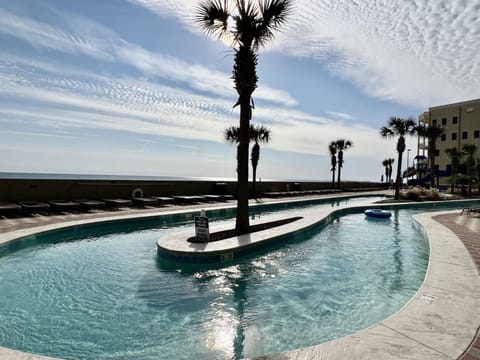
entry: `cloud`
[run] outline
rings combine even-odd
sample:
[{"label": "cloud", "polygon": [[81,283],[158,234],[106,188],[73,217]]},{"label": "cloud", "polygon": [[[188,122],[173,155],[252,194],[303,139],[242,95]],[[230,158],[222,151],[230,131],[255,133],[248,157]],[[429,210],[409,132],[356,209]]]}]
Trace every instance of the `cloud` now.
[{"label": "cloud", "polygon": [[[397,102],[408,106],[425,107],[480,97],[480,53],[478,43],[480,36],[480,24],[478,17],[480,2],[473,0],[440,0],[436,1],[414,0],[395,0],[384,2],[372,0],[339,1],[334,0],[295,0],[294,10],[285,27],[269,45],[267,50],[280,52],[296,57],[304,57],[315,59],[337,76],[352,82],[368,95],[379,99]],[[132,0],[132,2],[142,6],[159,15],[176,17],[192,31],[198,32],[198,28],[192,21],[196,1],[188,0],[182,2],[165,0]]]},{"label": "cloud", "polygon": [[84,19],[72,16],[63,24],[65,28],[61,28],[28,18],[18,16],[4,9],[0,8],[0,33],[19,39],[28,43],[34,48],[55,50],[71,54],[81,54],[92,57],[112,60],[111,51],[110,47],[111,43],[103,37],[93,36],[79,36],[76,29],[82,29],[81,33],[88,35],[93,35],[99,32],[108,35],[107,39],[111,38],[112,33],[104,27]]},{"label": "cloud", "polygon": [[[38,61],[30,62],[23,60],[21,70],[16,72],[0,72],[0,97],[16,100],[11,106],[3,106],[0,110],[1,118],[8,123],[20,125],[27,122],[43,129],[54,129],[65,134],[73,134],[80,129],[100,129],[126,132],[151,136],[166,136],[194,140],[207,140],[223,143],[222,132],[225,127],[238,123],[238,111],[231,110],[231,101],[193,92],[188,90],[127,77],[110,78],[91,73],[74,70],[70,72],[68,68]],[[377,130],[366,127],[358,127],[344,126],[341,122],[325,117],[319,117],[291,107],[273,106],[263,106],[254,110],[252,122],[273,126],[273,140],[269,147],[276,150],[312,154],[323,154],[328,147],[328,142],[337,137],[339,133],[359,143],[369,136],[377,136]],[[358,154],[375,154],[371,147],[358,147]],[[0,68],[9,69],[8,62],[0,55]]]},{"label": "cloud", "polygon": [[378,98],[402,103],[407,105],[423,107],[471,98],[480,95],[480,54],[476,40],[480,34],[480,23],[474,19],[480,8],[478,1],[442,0],[428,3],[422,0],[378,2],[371,0],[360,0],[348,2],[328,0],[307,1],[299,0],[296,4],[296,15],[282,41],[276,42],[277,50],[283,50],[293,55],[312,57],[326,64],[332,73],[351,81],[368,94]]},{"label": "cloud", "polygon": [[[132,67],[146,76],[160,78],[171,81],[182,83],[196,90],[208,92],[224,98],[229,98],[234,103],[237,96],[234,90],[230,74],[212,70],[202,65],[188,62],[180,59],[147,50],[138,45],[130,43],[120,38],[112,31],[104,26],[78,16],[68,14],[69,21],[62,25],[67,26],[67,30],[27,18],[18,16],[0,8],[0,33],[25,41],[35,48],[50,49],[74,55],[80,54],[104,61],[122,63]],[[273,88],[261,83],[255,94],[257,99],[292,106],[296,105],[297,101],[285,91]]]},{"label": "cloud", "polygon": [[[0,53],[0,120],[2,124],[2,138],[15,138],[18,142],[16,146],[10,145],[8,155],[22,154],[21,164],[28,148],[34,154],[39,154],[38,148],[49,139],[43,134],[52,134],[60,142],[81,133],[81,137],[102,133],[133,135],[142,139],[144,144],[153,139],[175,138],[223,143],[222,133],[224,128],[238,123],[238,109],[232,110],[232,105],[236,99],[229,73],[220,72],[199,64],[151,51],[137,44],[128,42],[106,27],[76,16],[64,16],[70,20],[60,20],[61,24],[53,25],[19,16],[0,9],[0,35],[14,38],[36,50],[27,57],[26,53],[16,53],[14,47]],[[298,109],[298,101],[285,90],[271,87],[262,82],[254,95],[256,101],[263,100],[261,105],[253,111],[253,122],[272,127],[272,140],[267,149],[328,158],[328,143],[340,136],[354,141],[355,150],[348,157],[376,159],[382,154],[393,152],[394,143],[378,139],[375,148],[370,146],[372,139],[379,138],[377,129],[343,122],[353,115],[332,111],[321,117]],[[300,46],[301,42],[294,31],[301,23],[297,22],[291,30],[282,34],[267,51],[299,52],[294,56],[318,56],[319,61],[327,61],[332,71],[346,70],[344,76],[358,77],[360,83],[366,79],[361,73],[348,73],[349,66],[362,64],[362,59],[349,58],[340,51],[335,39],[312,41],[312,48]],[[158,152],[145,161],[141,160],[141,148],[130,154],[139,168],[159,168]],[[184,2],[160,1],[155,3],[168,16],[182,14]],[[53,145],[43,150],[54,157],[50,160],[49,169],[54,169],[57,149]],[[382,80],[382,76],[372,70],[370,78],[373,87]],[[94,165],[99,169],[111,163],[109,156],[102,155],[103,159]],[[172,144],[172,148],[190,146],[191,142],[185,141],[185,145]],[[32,136],[46,140],[30,144]],[[101,147],[101,142],[92,141],[92,146]],[[162,166],[173,159],[162,160]],[[178,158],[177,164],[188,162]],[[339,60],[335,68],[332,59]],[[194,6],[194,2],[188,2],[187,6]],[[123,163],[116,165],[121,170]],[[235,165],[230,168],[235,173]]]},{"label": "cloud", "polygon": [[325,113],[336,118],[338,118],[344,120],[355,120],[355,117],[351,115],[345,113],[339,112],[328,111]]}]

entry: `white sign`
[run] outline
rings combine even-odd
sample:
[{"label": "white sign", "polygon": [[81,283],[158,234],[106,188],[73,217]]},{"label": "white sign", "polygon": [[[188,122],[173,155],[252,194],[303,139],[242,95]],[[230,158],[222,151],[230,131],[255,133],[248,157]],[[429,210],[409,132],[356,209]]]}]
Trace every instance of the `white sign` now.
[{"label": "white sign", "polygon": [[208,217],[204,216],[198,216],[196,217],[195,218],[195,234],[197,242],[208,242],[209,240],[209,228]]}]

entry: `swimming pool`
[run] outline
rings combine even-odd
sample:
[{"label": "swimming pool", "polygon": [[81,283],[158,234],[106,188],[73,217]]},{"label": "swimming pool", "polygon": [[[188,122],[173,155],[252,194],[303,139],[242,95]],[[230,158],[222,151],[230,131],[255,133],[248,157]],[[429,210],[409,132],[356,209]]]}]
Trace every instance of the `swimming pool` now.
[{"label": "swimming pool", "polygon": [[[99,225],[83,229],[56,232],[45,238],[39,237],[2,252],[0,263],[0,345],[21,350],[66,358],[186,358],[225,359],[256,356],[311,345],[351,333],[379,321],[400,308],[415,292],[422,283],[428,260],[428,244],[421,231],[409,218],[417,210],[395,210],[391,221],[367,221],[361,212],[335,218],[318,232],[303,239],[292,240],[269,251],[245,258],[241,263],[213,270],[191,269],[187,271],[161,264],[156,256],[155,241],[161,233],[171,232],[190,225],[191,221],[183,217],[113,225],[106,229]],[[296,212],[315,211],[315,206],[335,206],[335,203],[297,208]],[[255,216],[262,216],[274,209],[256,211]],[[232,215],[219,210],[218,216],[227,218]]]}]

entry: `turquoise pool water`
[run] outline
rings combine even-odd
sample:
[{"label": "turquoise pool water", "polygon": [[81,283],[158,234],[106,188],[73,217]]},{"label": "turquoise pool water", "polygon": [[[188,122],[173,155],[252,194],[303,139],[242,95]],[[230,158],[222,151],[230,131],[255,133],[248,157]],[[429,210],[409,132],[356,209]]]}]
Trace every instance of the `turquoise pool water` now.
[{"label": "turquoise pool water", "polygon": [[[390,221],[367,221],[362,213],[340,216],[304,238],[288,241],[269,251],[245,258],[242,262],[217,269],[191,268],[184,270],[163,264],[156,255],[155,241],[164,234],[191,226],[191,215],[122,224],[61,231],[0,250],[0,345],[26,351],[64,358],[87,359],[227,359],[257,356],[312,345],[352,333],[381,320],[398,310],[416,291],[423,281],[428,261],[428,243],[419,227],[412,222],[411,215],[417,210],[395,210]],[[338,205],[334,203],[296,207],[295,213],[314,212],[317,207]],[[275,210],[269,208],[255,211],[257,217]],[[221,210],[216,216],[224,219],[233,215]],[[292,209],[279,210],[292,214]]]}]

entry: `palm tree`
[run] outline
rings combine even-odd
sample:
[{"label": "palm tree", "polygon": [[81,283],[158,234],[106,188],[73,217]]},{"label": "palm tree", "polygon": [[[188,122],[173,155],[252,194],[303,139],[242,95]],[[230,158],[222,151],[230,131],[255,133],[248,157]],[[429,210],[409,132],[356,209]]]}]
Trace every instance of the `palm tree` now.
[{"label": "palm tree", "polygon": [[381,136],[387,138],[393,138],[398,135],[398,139],[396,149],[398,153],[397,173],[395,187],[395,194],[394,198],[397,200],[399,199],[400,191],[401,177],[402,157],[406,147],[405,140],[405,135],[414,135],[416,131],[416,123],[413,117],[410,117],[406,119],[394,117],[389,117],[388,126],[381,127],[380,134]]},{"label": "palm tree", "polygon": [[388,169],[389,173],[388,174],[388,178],[389,180],[388,181],[390,185],[391,183],[393,171],[392,166],[395,160],[393,159],[395,158],[390,158],[389,160]]},{"label": "palm tree", "polygon": [[[260,154],[260,147],[259,142],[268,143],[271,139],[270,130],[266,127],[262,125],[254,125],[250,124],[249,133],[249,141],[254,141],[255,143],[252,148],[251,155],[251,160],[253,172],[253,188],[252,190],[253,194],[256,194],[255,188],[256,182],[256,170],[258,165]],[[239,143],[239,136],[240,130],[238,126],[232,126],[225,129],[224,136],[225,140],[230,143]],[[238,151],[238,145],[237,148]]]},{"label": "palm tree", "polygon": [[382,164],[385,168],[385,177],[386,183],[390,184],[391,180],[392,170],[392,165],[394,161],[394,159],[392,158],[387,158],[389,159],[384,159],[382,162]]},{"label": "palm tree", "polygon": [[[385,180],[387,184],[388,182],[388,165],[389,161],[388,159],[384,159],[382,162],[382,166],[384,166],[385,170]],[[383,175],[382,176],[383,178]]]},{"label": "palm tree", "polygon": [[467,175],[469,186],[469,195],[471,195],[472,185],[472,180],[475,168],[475,160],[474,155],[477,149],[477,146],[473,143],[469,144],[464,144],[462,148],[462,149],[467,156],[467,158],[465,163],[467,170]]},{"label": "palm tree", "polygon": [[346,150],[352,146],[353,146],[353,142],[349,140],[344,139],[340,139],[335,142],[335,143],[338,153],[338,159],[337,163],[338,167],[337,176],[337,187],[340,188],[341,169],[343,166],[344,161],[343,160],[343,151]]},{"label": "palm tree", "polygon": [[460,161],[462,157],[464,154],[455,147],[451,147],[453,148],[449,148],[445,149],[445,152],[450,159],[451,162],[452,174],[450,181],[451,181],[451,194],[452,192],[453,194],[456,183],[456,181],[460,166]]},{"label": "palm tree", "polygon": [[240,106],[239,144],[237,154],[237,208],[235,232],[239,234],[248,233],[250,229],[249,222],[248,199],[248,159],[249,137],[249,126],[252,115],[253,102],[252,95],[257,87],[258,78],[256,70],[258,59],[258,49],[274,38],[274,31],[279,29],[284,24],[292,6],[292,0],[259,0],[256,4],[249,0],[235,0],[233,6],[226,0],[205,0],[198,5],[196,19],[202,29],[207,33],[221,39],[231,38],[234,51],[234,58],[233,75],[234,87],[238,94],[238,99],[234,106]]},{"label": "palm tree", "polygon": [[255,187],[256,183],[256,171],[258,164],[260,156],[260,147],[259,142],[265,143],[265,144],[269,142],[271,138],[270,134],[270,130],[264,126],[250,126],[250,137],[255,143],[252,148],[251,155],[251,159],[253,174],[253,184],[252,190],[255,197],[256,191]]},{"label": "palm tree", "polygon": [[331,156],[331,162],[332,182],[332,188],[335,188],[335,179],[337,163],[337,156],[336,158],[337,150],[336,144],[333,140],[329,145],[329,152]]},{"label": "palm tree", "polygon": [[[436,145],[436,142],[445,131],[443,127],[438,125],[432,125],[427,126],[423,125],[418,126],[417,129],[418,135],[428,138],[428,155],[430,166],[430,186],[432,189],[435,185],[435,180],[434,176],[435,170]],[[437,185],[438,183],[438,174],[437,176]]]}]

